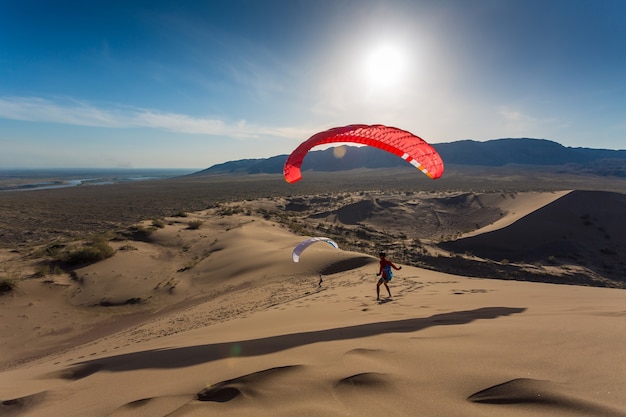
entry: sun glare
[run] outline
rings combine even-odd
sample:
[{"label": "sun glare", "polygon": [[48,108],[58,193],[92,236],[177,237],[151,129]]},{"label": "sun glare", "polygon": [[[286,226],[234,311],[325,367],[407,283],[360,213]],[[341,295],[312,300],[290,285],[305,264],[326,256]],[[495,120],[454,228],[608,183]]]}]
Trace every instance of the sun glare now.
[{"label": "sun glare", "polygon": [[333,156],[338,159],[340,159],[344,157],[347,151],[347,146],[345,145],[341,145],[333,148]]},{"label": "sun glare", "polygon": [[371,87],[378,88],[388,87],[399,83],[405,73],[407,61],[405,52],[398,46],[394,44],[381,44],[374,47],[367,56],[365,64],[365,76],[367,84]]}]

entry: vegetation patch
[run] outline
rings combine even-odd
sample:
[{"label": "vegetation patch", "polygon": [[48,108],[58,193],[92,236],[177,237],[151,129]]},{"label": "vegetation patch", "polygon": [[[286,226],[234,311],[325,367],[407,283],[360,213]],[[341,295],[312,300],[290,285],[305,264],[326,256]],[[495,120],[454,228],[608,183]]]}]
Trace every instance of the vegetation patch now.
[{"label": "vegetation patch", "polygon": [[44,277],[50,275],[62,275],[65,271],[58,265],[52,265],[47,263],[43,263],[36,266],[35,269],[34,277]]},{"label": "vegetation patch", "polygon": [[16,288],[17,285],[15,280],[10,278],[0,278],[0,295],[2,295],[13,292]]},{"label": "vegetation patch", "polygon": [[17,288],[20,279],[22,274],[18,271],[5,267],[2,274],[4,276],[0,276],[0,295],[11,293]]},{"label": "vegetation patch", "polygon": [[198,230],[201,226],[203,223],[203,221],[199,220],[191,220],[193,221],[189,221],[187,225],[187,228],[191,230]]},{"label": "vegetation patch", "polygon": [[122,233],[126,237],[138,241],[146,241],[158,228],[154,226],[147,227],[142,225],[134,225],[129,227],[127,233]]},{"label": "vegetation patch", "polygon": [[74,266],[84,264],[94,263],[109,258],[114,255],[115,251],[108,243],[107,241],[101,238],[97,238],[78,247],[71,247],[58,254],[56,260],[68,265]]},{"label": "vegetation patch", "polygon": [[234,205],[236,206],[225,206],[218,208],[217,213],[219,215],[225,216],[229,216],[237,214],[240,214],[244,212],[244,209],[238,205]]},{"label": "vegetation patch", "polygon": [[156,228],[164,228],[166,224],[166,222],[162,219],[153,219],[152,222],[152,226]]}]

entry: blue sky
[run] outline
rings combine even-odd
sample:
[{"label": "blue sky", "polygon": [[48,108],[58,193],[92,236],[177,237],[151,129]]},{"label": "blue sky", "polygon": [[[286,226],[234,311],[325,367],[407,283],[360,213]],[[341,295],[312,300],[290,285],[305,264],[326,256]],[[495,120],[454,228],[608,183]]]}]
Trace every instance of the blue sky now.
[{"label": "blue sky", "polygon": [[626,149],[626,0],[432,0],[426,1],[324,0],[122,1],[0,0],[0,168],[47,167],[202,168],[230,160],[287,154],[312,134],[332,127],[355,123],[386,124],[408,130],[432,143],[471,139],[482,141],[506,137],[548,138],[566,146]]}]

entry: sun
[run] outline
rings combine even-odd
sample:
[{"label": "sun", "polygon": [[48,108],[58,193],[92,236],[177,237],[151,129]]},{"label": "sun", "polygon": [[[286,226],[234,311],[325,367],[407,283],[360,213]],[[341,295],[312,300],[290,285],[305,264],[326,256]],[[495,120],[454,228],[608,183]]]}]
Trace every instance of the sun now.
[{"label": "sun", "polygon": [[383,43],[375,46],[367,54],[364,67],[365,71],[365,80],[368,86],[375,88],[384,88],[400,84],[405,74],[407,67],[407,57],[406,53],[399,45],[391,43]]}]

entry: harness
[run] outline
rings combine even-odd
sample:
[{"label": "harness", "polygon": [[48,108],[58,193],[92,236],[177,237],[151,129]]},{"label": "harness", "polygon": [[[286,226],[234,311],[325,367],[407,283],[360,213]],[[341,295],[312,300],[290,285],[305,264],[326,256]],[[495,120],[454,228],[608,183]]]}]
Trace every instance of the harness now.
[{"label": "harness", "polygon": [[390,265],[385,265],[383,268],[382,276],[386,281],[390,281],[391,280],[393,276],[392,269]]}]

